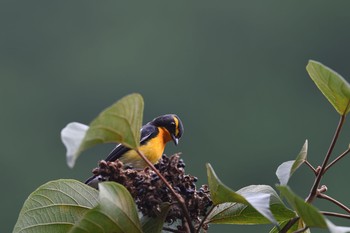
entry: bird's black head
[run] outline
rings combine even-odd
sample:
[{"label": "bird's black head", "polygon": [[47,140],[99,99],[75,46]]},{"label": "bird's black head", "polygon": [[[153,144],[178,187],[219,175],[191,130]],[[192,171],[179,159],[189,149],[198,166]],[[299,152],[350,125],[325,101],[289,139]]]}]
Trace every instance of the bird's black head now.
[{"label": "bird's black head", "polygon": [[157,117],[150,123],[158,127],[163,127],[169,132],[171,137],[175,144],[176,145],[177,145],[179,140],[181,137],[183,133],[184,129],[183,125],[180,119],[177,115],[173,114],[168,114]]}]

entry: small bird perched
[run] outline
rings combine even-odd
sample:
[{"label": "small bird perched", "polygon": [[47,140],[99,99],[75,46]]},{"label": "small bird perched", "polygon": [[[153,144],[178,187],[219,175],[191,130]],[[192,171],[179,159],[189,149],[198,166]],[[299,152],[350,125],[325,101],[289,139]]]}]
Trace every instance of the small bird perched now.
[{"label": "small bird perched", "polygon": [[[165,148],[166,143],[173,140],[176,146],[184,131],[183,125],[180,119],[177,115],[173,114],[166,114],[168,115],[163,115],[156,118],[144,125],[141,129],[141,137],[139,149],[151,163],[156,164],[162,156]],[[114,161],[118,159],[127,165],[131,165],[134,169],[144,169],[147,165],[137,153],[136,151],[129,148],[119,143],[111,152],[104,161]],[[99,180],[97,176],[91,176],[85,183],[93,187],[97,187]]]}]

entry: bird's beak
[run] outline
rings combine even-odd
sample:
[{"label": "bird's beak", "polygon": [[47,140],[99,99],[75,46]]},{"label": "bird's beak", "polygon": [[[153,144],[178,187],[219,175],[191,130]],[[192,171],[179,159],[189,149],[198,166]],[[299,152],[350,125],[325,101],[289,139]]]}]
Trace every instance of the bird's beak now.
[{"label": "bird's beak", "polygon": [[179,139],[174,136],[176,135],[172,134],[171,133],[172,140],[173,140],[175,145],[177,146],[178,144]]}]

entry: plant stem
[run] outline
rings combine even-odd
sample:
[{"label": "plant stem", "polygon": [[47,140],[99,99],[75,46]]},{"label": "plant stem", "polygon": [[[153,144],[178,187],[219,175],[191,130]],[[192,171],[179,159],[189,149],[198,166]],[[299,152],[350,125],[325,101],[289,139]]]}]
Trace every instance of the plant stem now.
[{"label": "plant stem", "polygon": [[168,188],[173,195],[177,200],[182,210],[190,231],[191,233],[195,233],[195,229],[193,225],[187,208],[184,199],[178,194],[177,194],[173,188],[169,183],[160,173],[154,166],[145,156],[142,152],[137,149],[135,149],[136,151],[139,155],[147,164],[158,176],[164,183]]},{"label": "plant stem", "polygon": [[324,215],[336,217],[350,219],[350,215],[337,213],[333,212],[320,211],[320,213]]},{"label": "plant stem", "polygon": [[329,201],[333,203],[341,208],[347,212],[350,213],[350,208],[349,208],[340,202],[329,196],[325,194],[321,193],[318,196],[318,197]]},{"label": "plant stem", "polygon": [[202,220],[199,225],[197,229],[196,233],[199,233],[201,228],[208,217],[214,209],[214,208],[217,206],[213,205]]},{"label": "plant stem", "polygon": [[281,233],[287,233],[287,232],[299,219],[299,217],[296,217],[292,219],[278,232]]},{"label": "plant stem", "polygon": [[301,233],[306,231],[309,227],[308,228],[307,226],[303,228],[293,232],[294,233]]},{"label": "plant stem", "polygon": [[305,160],[305,164],[312,170],[315,175],[317,175],[316,169],[308,162],[310,161]]},{"label": "plant stem", "polygon": [[335,159],[325,168],[324,172],[325,172],[337,162],[346,155],[350,152],[350,148],[349,148],[346,150],[340,155]]},{"label": "plant stem", "polygon": [[177,233],[183,233],[185,232],[174,229],[166,227],[163,227],[164,232],[165,231]]},{"label": "plant stem", "polygon": [[306,202],[311,203],[317,195],[317,190],[319,186],[321,180],[325,170],[331,154],[337,141],[338,137],[342,127],[345,120],[345,114],[341,116],[337,127],[332,140],[330,146],[322,164],[320,172],[317,175],[314,183],[310,191],[309,195],[306,199]]}]

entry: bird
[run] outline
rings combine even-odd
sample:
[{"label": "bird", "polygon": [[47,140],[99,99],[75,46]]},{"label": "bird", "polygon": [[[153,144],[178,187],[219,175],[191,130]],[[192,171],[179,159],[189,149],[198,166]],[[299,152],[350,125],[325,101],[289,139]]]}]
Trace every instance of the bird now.
[{"label": "bird", "polygon": [[[167,114],[156,117],[141,128],[140,146],[138,148],[152,164],[157,163],[161,158],[163,154],[165,147],[168,142],[172,140],[176,146],[178,144],[180,139],[183,134],[184,130],[183,124],[179,117],[175,114]],[[114,161],[118,159],[126,165],[130,165],[133,169],[140,170],[148,166],[147,165],[146,162],[140,157],[136,151],[127,147],[122,144],[117,144],[115,148],[110,152],[105,161]],[[92,187],[97,188],[98,184],[101,180],[101,177],[94,175],[84,182]]]}]

